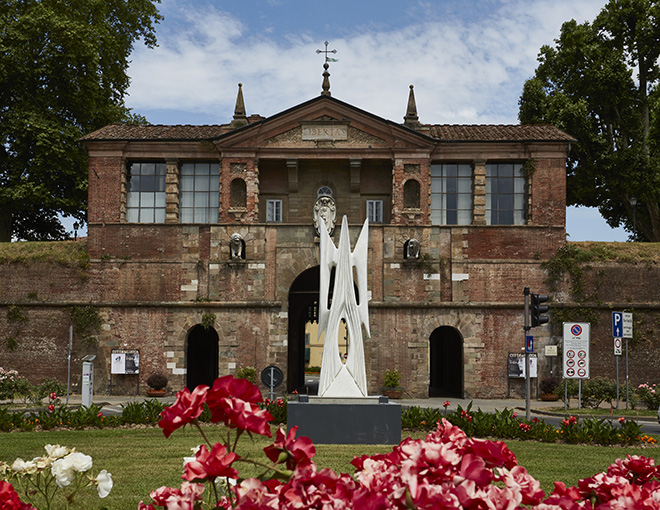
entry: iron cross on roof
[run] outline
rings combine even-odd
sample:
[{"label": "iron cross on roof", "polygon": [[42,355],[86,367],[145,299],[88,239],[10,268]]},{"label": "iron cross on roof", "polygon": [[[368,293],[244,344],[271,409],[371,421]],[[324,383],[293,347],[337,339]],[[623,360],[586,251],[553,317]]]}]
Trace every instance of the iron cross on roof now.
[{"label": "iron cross on roof", "polygon": [[325,55],[325,62],[337,62],[337,59],[335,59],[328,57],[328,53],[337,54],[337,50],[336,49],[330,50],[328,50],[328,45],[329,45],[328,41],[323,42],[325,46],[325,50],[316,49],[316,53],[319,54],[324,53]]}]

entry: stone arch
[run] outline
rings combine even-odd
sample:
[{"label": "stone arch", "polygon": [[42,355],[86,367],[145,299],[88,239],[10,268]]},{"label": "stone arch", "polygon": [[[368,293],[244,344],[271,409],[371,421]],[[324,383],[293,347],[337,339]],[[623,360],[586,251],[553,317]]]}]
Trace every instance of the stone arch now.
[{"label": "stone arch", "polygon": [[439,326],[429,336],[429,397],[448,397],[463,398],[464,394],[464,340],[459,330],[450,326]]},{"label": "stone arch", "polygon": [[217,331],[212,327],[205,327],[200,324],[196,324],[187,331],[185,345],[186,367],[186,387],[192,391],[198,384],[204,384],[211,386],[218,376],[219,364],[219,337]]}]

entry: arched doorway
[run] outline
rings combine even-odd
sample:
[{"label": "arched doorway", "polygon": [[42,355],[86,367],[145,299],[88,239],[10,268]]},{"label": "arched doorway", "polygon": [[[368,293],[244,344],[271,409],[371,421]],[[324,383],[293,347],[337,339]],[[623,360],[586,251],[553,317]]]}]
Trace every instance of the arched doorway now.
[{"label": "arched doorway", "polygon": [[[295,279],[290,288],[289,295],[288,324],[288,364],[287,391],[291,392],[295,390],[303,394],[316,394],[318,387],[318,381],[312,376],[305,378],[305,365],[312,365],[320,366],[324,340],[317,342],[318,328],[318,308],[320,277],[320,266],[315,266],[304,271]],[[337,340],[341,352],[348,352],[350,339],[349,340],[346,328],[340,328]],[[328,301],[328,307],[332,299],[334,283],[334,268],[330,276]],[[356,297],[358,292],[355,285]],[[306,379],[312,380],[311,384]]]},{"label": "arched doorway", "polygon": [[430,377],[429,392],[429,397],[448,397],[463,398],[463,340],[460,334],[454,327],[442,326],[434,330],[431,334],[429,340]]},{"label": "arched doorway", "polygon": [[287,392],[296,390],[300,393],[306,393],[305,382],[305,372],[306,350],[305,334],[306,324],[315,318],[318,306],[320,270],[318,265],[302,272],[294,281],[290,287],[288,309],[288,341]]},{"label": "arched doorway", "polygon": [[186,352],[187,366],[186,386],[191,391],[199,385],[203,384],[211,386],[218,376],[219,336],[213,327],[206,328],[198,324],[188,331]]}]

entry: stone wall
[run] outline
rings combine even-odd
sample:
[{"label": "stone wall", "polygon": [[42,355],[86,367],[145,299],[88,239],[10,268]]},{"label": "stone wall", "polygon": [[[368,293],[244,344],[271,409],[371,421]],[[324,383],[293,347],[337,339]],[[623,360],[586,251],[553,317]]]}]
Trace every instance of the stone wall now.
[{"label": "stone wall", "polygon": [[[71,306],[95,306],[103,323],[95,333],[74,331],[72,381],[77,391],[82,355],[96,354],[96,392],[132,393],[138,390],[136,376],[110,376],[111,349],[139,349],[141,354],[140,389],[152,371],[167,371],[173,392],[185,385],[187,334],[207,314],[215,314],[214,328],[219,336],[219,375],[233,373],[238,367],[255,366],[259,371],[272,363],[287,370],[289,350],[289,289],[302,272],[317,265],[318,255],[312,227],[281,226],[153,227],[145,240],[130,240],[134,227],[113,225],[100,232],[115,243],[112,256],[96,256],[87,267],[43,261],[2,263],[0,269],[4,297],[0,303],[0,356],[3,368],[14,368],[34,382],[53,377],[65,382]],[[632,383],[660,382],[658,338],[660,331],[660,303],[657,292],[660,268],[655,258],[642,261],[592,261],[584,265],[580,282],[564,273],[553,291],[541,258],[525,257],[502,259],[502,251],[479,249],[477,238],[459,228],[400,226],[378,226],[370,229],[368,287],[371,292],[370,313],[371,338],[364,343],[370,394],[379,392],[385,369],[399,368],[403,385],[411,396],[424,397],[429,393],[429,338],[436,329],[446,325],[459,333],[462,343],[463,388],[465,397],[501,397],[521,391],[520,382],[507,380],[507,354],[520,352],[523,345],[523,288],[528,285],[534,293],[552,292],[553,323],[533,330],[542,377],[549,374],[551,360],[543,355],[544,345],[561,343],[561,320],[592,322],[591,375],[614,378],[615,362],[612,352],[611,310],[634,310],[635,337],[631,342],[630,366]],[[246,240],[246,261],[230,261],[227,239],[237,228]],[[420,240],[426,258],[416,261],[402,260],[402,243],[412,235]],[[555,235],[551,229],[530,228],[529,246],[543,246],[546,235]],[[351,243],[355,242],[360,226],[351,227]],[[178,258],[167,260],[159,246],[167,253],[179,253]],[[140,255],[122,258],[131,249]],[[553,359],[555,371],[561,360]]]}]

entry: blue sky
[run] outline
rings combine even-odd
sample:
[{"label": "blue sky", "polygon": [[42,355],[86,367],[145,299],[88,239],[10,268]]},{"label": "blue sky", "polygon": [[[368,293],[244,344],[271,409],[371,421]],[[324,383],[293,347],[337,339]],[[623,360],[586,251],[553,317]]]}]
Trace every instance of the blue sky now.
[{"label": "blue sky", "polygon": [[[518,101],[524,81],[533,75],[540,46],[553,43],[563,22],[573,18],[579,21],[592,20],[607,2],[600,0],[328,0],[163,0],[159,8],[165,19],[157,26],[158,48],[135,47],[129,72],[132,81],[126,104],[155,124],[212,124],[229,122],[232,118],[238,82],[242,82],[247,112],[269,116],[319,95],[321,87],[323,57],[315,52],[329,40],[329,49],[336,49],[339,62],[331,64],[331,93],[337,98],[396,122],[402,122],[410,83],[414,85],[420,122],[436,124],[517,124]],[[569,207],[567,225],[570,240],[626,241],[628,235],[621,229],[609,229],[596,210]]]}]

